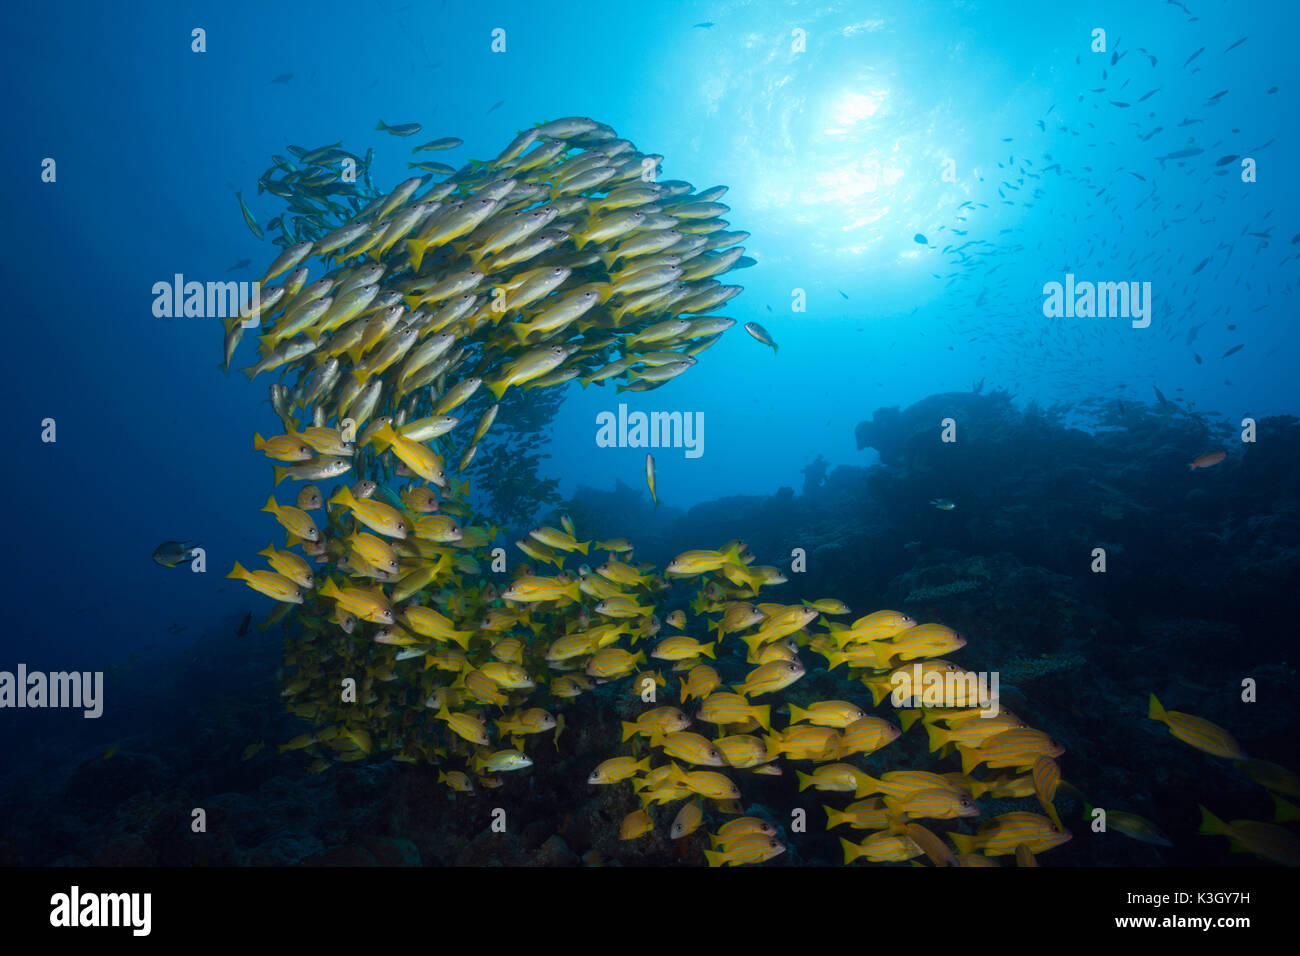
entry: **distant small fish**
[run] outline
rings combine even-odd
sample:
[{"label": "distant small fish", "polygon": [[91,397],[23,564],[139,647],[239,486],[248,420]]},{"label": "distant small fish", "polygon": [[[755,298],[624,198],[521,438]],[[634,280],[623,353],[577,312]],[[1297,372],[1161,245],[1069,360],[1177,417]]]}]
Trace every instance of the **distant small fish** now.
[{"label": "distant small fish", "polygon": [[[1213,815],[1205,806],[1197,804],[1203,818],[1197,832],[1204,835],[1222,835],[1228,837],[1230,848],[1235,851],[1244,851],[1280,864],[1293,867],[1300,865],[1300,841],[1290,831],[1272,824],[1256,821],[1239,819],[1226,823]],[[1284,812],[1285,800],[1276,803],[1277,809],[1275,820],[1295,819],[1293,812]]]},{"label": "distant small fish", "polygon": [[1216,101],[1229,92],[1227,89],[1220,91],[1209,98],[1206,102],[1207,105]]},{"label": "distant small fish", "polygon": [[1193,269],[1191,274],[1194,275],[1200,272],[1210,260],[1209,260],[1208,256],[1198,264],[1195,269]]},{"label": "distant small fish", "polygon": [[657,508],[658,504],[656,484],[654,460],[652,454],[647,453],[645,467],[647,485],[655,507]]},{"label": "distant small fish", "polygon": [[118,742],[114,742],[103,753],[100,758],[103,761],[107,761],[117,754],[120,746]]},{"label": "distant small fish", "polygon": [[1280,765],[1259,759],[1250,759],[1239,765],[1250,777],[1253,781],[1276,793],[1282,793],[1294,796],[1300,796],[1300,776]]},{"label": "distant small fish", "polygon": [[1221,450],[1214,452],[1203,454],[1188,464],[1188,470],[1193,470],[1211,467],[1220,463],[1226,459],[1226,452]]},{"label": "distant small fish", "polygon": [[376,130],[389,132],[390,134],[400,136],[408,136],[420,132],[423,127],[417,123],[411,123],[392,125],[387,124],[381,119],[376,127]]},{"label": "distant small fish", "polygon": [[1239,158],[1239,154],[1230,154],[1222,157],[1216,162],[1216,166],[1220,167],[1231,163]]},{"label": "distant small fish", "polygon": [[841,290],[837,290],[842,297],[847,300],[849,299],[848,295]]},{"label": "distant small fish", "polygon": [[1157,157],[1157,161],[1161,162],[1172,159],[1181,159],[1201,154],[1203,150],[1197,147],[1187,147],[1183,149],[1174,151],[1163,156]]},{"label": "distant small fish", "polygon": [[1201,47],[1188,58],[1183,65],[1185,67],[1193,61],[1204,51],[1205,47]]},{"label": "distant small fish", "polygon": [[504,104],[504,100],[500,100],[491,106],[487,111],[488,115],[494,111]]},{"label": "distant small fish", "polygon": [[1193,353],[1196,364],[1200,365],[1203,364],[1201,358],[1198,353]]},{"label": "distant small fish", "polygon": [[251,264],[251,260],[247,259],[241,259],[229,268],[227,271],[232,272],[248,268]]},{"label": "distant small fish", "polygon": [[1122,108],[1127,108],[1131,105],[1126,102],[1116,101],[1109,101],[1111,105]]},{"label": "distant small fish", "polygon": [[1244,343],[1234,346],[1225,352],[1221,358],[1225,358],[1231,355],[1244,348]]},{"label": "distant small fish", "polygon": [[295,74],[289,73],[281,74],[277,76],[270,82],[273,84],[279,83],[284,84],[288,84],[293,78]]},{"label": "distant small fish", "polygon": [[710,28],[714,26],[714,22],[710,21],[704,21],[693,25],[693,28]]},{"label": "distant small fish", "polygon": [[1136,840],[1150,844],[1170,847],[1174,845],[1167,835],[1152,822],[1138,815],[1120,810],[1107,810],[1106,815],[1108,828]]},{"label": "distant small fish", "polygon": [[408,162],[408,169],[418,169],[438,175],[448,176],[454,173],[455,169],[451,166],[446,164],[435,162]]},{"label": "distant small fish", "polygon": [[928,245],[928,240],[926,236],[920,233],[914,234],[914,241],[919,244],[923,244]]},{"label": "distant small fish", "polygon": [[444,137],[429,142],[413,148],[411,152],[432,151],[436,151],[453,149],[463,145],[463,140],[457,137]]},{"label": "distant small fish", "polygon": [[1233,49],[1241,44],[1245,42],[1248,37],[1244,36],[1226,48],[1223,52],[1227,52]]},{"label": "distant small fish", "polygon": [[930,501],[929,503],[938,510],[949,511],[954,510],[956,506],[954,502],[945,498],[938,498]]},{"label": "distant small fish", "polygon": [[243,636],[247,634],[251,622],[252,612],[250,611],[244,617],[237,631],[237,636]]},{"label": "distant small fish", "polygon": [[1137,102],[1141,103],[1156,93],[1160,91],[1161,88],[1157,88],[1148,92],[1139,98]]}]

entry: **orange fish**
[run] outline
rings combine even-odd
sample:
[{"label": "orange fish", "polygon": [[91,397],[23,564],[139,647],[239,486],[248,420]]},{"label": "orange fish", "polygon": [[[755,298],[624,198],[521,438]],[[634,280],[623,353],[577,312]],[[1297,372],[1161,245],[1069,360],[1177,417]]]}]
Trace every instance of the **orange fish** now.
[{"label": "orange fish", "polygon": [[1226,459],[1227,455],[1225,451],[1215,451],[1200,456],[1188,464],[1188,470],[1192,470],[1211,467],[1220,463]]}]

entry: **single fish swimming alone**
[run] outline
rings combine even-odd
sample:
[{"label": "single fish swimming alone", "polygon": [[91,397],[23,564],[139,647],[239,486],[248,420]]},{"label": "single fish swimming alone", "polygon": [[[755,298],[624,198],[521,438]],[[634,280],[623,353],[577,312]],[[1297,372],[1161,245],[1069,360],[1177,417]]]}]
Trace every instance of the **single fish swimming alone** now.
[{"label": "single fish swimming alone", "polygon": [[241,213],[247,226],[259,241],[264,240],[264,233],[243,200],[241,191],[236,191],[236,196],[240,207]]},{"label": "single fish swimming alone", "polygon": [[412,135],[421,131],[422,127],[419,123],[409,123],[393,125],[386,124],[381,119],[375,129],[379,131],[385,131],[391,134],[404,137]]},{"label": "single fish swimming alone", "polygon": [[929,501],[930,504],[939,510],[948,511],[954,510],[956,506],[954,502],[945,498],[939,498]]},{"label": "single fish swimming alone", "polygon": [[1218,464],[1225,460],[1227,456],[1226,452],[1221,450],[1204,454],[1198,457],[1187,465],[1188,471],[1204,468],[1208,468]]},{"label": "single fish swimming alone", "polygon": [[152,554],[154,562],[166,567],[174,567],[190,558],[193,550],[198,547],[198,542],[185,542],[167,541],[159,545]]},{"label": "single fish swimming alone", "polygon": [[775,355],[778,351],[778,346],[764,327],[756,322],[749,322],[744,325],[745,330],[755,339],[761,343],[767,345],[773,349]]}]

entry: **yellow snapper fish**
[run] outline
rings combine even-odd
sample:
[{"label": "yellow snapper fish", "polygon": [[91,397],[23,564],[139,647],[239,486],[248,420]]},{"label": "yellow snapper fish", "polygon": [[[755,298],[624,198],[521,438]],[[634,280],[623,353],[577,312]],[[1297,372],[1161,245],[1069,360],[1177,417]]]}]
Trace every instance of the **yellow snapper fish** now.
[{"label": "yellow snapper fish", "polygon": [[1216,724],[1202,718],[1176,711],[1165,711],[1153,692],[1149,699],[1149,719],[1165,723],[1173,736],[1208,754],[1234,760],[1248,760],[1247,756],[1232,736]]},{"label": "yellow snapper fish", "polygon": [[446,486],[446,478],[444,465],[440,457],[425,445],[398,434],[390,424],[385,423],[373,437],[380,452],[389,447],[397,457],[418,476],[439,486]]},{"label": "yellow snapper fish", "polygon": [[289,579],[304,589],[309,590],[314,587],[314,574],[306,561],[295,553],[288,551],[278,551],[270,543],[265,550],[257,553],[267,558],[274,571]]},{"label": "yellow snapper fish", "polygon": [[1203,819],[1197,832],[1206,835],[1223,835],[1229,838],[1231,849],[1238,852],[1247,852],[1286,866],[1300,866],[1300,838],[1287,829],[1272,824],[1246,820],[1237,820],[1227,823],[1219,819],[1203,806],[1198,805]]},{"label": "yellow snapper fish", "polygon": [[650,771],[650,761],[648,757],[638,761],[631,757],[614,757],[603,762],[588,776],[588,783],[594,785],[610,785],[629,779],[640,773]]},{"label": "yellow snapper fish", "polygon": [[341,588],[328,577],[320,591],[321,596],[334,599],[338,604],[361,619],[381,624],[390,625],[394,623],[394,617],[391,606],[381,589]]},{"label": "yellow snapper fish", "polygon": [[274,571],[248,571],[236,561],[233,569],[226,577],[243,580],[248,586],[278,601],[296,604],[303,603],[302,591],[298,583]]},{"label": "yellow snapper fish", "polygon": [[382,502],[358,498],[348,487],[341,487],[330,497],[329,502],[349,509],[359,521],[380,535],[401,540],[406,538],[409,530],[406,518],[395,508]]},{"label": "yellow snapper fish", "polygon": [[533,761],[520,751],[512,749],[506,749],[482,756],[476,756],[474,760],[474,768],[477,773],[521,770],[533,765]]},{"label": "yellow snapper fish", "polygon": [[320,540],[320,533],[311,517],[304,511],[296,507],[287,505],[278,505],[273,495],[268,498],[268,503],[260,510],[272,513],[283,527],[289,532],[289,540],[290,546],[298,541],[316,542]]},{"label": "yellow snapper fish", "polygon": [[[314,728],[292,742],[311,772],[375,755],[438,767],[438,782],[461,794],[510,785],[503,775],[532,763],[521,747],[529,736],[554,727],[556,749],[565,718],[536,706],[539,691],[565,702],[616,679],[638,696],[668,686],[663,674],[643,670],[648,653],[681,675],[681,702],[636,704],[621,728],[629,754],[599,764],[592,783],[629,781],[639,803],[620,828],[625,839],[648,835],[659,808],[682,802],[669,834],[683,839],[719,817],[705,861],[714,866],[761,862],[785,851],[770,824],[742,814],[750,774],[780,773],[795,761],[803,788],[875,794],[839,812],[838,825],[873,822],[883,833],[858,856],[965,863],[910,817],[928,812],[955,815],[982,792],[1020,791],[1030,776],[1019,761],[1052,759],[1035,736],[993,741],[1022,723],[978,736],[968,710],[932,707],[909,713],[943,749],[969,752],[986,765],[1010,762],[981,781],[920,771],[881,771],[878,778],[837,760],[877,751],[899,736],[900,728],[844,700],[789,704],[783,692],[802,675],[801,648],[836,654],[860,672],[932,657],[960,646],[950,629],[916,622],[889,610],[807,634],[818,615],[848,615],[848,606],[829,597],[794,605],[764,603],[759,593],[786,580],[780,569],[758,565],[742,544],[681,553],[663,570],[633,560],[627,540],[580,541],[568,516],[534,529],[518,545],[527,562],[502,579],[490,549],[501,533],[484,522],[463,475],[469,467],[498,469],[516,435],[491,430],[510,387],[555,389],[571,380],[645,392],[689,372],[735,320],[708,313],[740,290],[721,275],[754,263],[741,246],[749,234],[728,229],[722,187],[701,190],[677,181],[645,182],[645,168],[662,162],[587,117],[567,117],[527,129],[494,158],[458,169],[433,163],[391,191],[373,187],[368,153],[356,184],[340,180],[341,144],[291,152],[262,178],[295,212],[278,220],[280,252],[265,274],[283,284],[263,295],[258,357],[247,373],[280,372],[270,402],[285,434],[254,442],[275,464],[274,478],[322,481],[350,473],[352,487],[298,492],[296,509],[268,502],[295,551],[265,550],[272,571],[247,573],[267,585],[297,588],[305,607],[285,636],[285,705]],[[726,658],[731,645],[753,668],[732,693],[701,659]],[[357,703],[339,707],[338,668],[357,679]],[[1013,852],[1043,852],[1032,833],[1007,833]],[[674,577],[698,579],[688,607],[671,592]],[[225,325],[227,367],[244,331],[236,320]],[[568,573],[593,544],[611,558]],[[771,712],[784,702],[792,722],[773,734]],[[658,505],[654,457],[646,455],[646,485]],[[770,334],[753,323],[748,333],[777,351]],[[457,427],[469,413],[478,417],[472,438]],[[706,736],[689,730],[696,718],[717,728]],[[418,123],[380,129],[413,136]],[[267,624],[297,609],[283,601]],[[757,705],[743,695],[773,695],[773,703]],[[314,591],[318,564],[332,568]],[[307,513],[328,504],[318,527]]]},{"label": "yellow snapper fish", "polygon": [[1060,830],[1047,818],[1037,814],[1025,812],[1012,812],[990,819],[973,835],[950,831],[949,835],[960,854],[969,854],[980,851],[989,856],[1014,854],[1018,846],[1024,844],[1036,855],[1072,839],[1069,830]]}]

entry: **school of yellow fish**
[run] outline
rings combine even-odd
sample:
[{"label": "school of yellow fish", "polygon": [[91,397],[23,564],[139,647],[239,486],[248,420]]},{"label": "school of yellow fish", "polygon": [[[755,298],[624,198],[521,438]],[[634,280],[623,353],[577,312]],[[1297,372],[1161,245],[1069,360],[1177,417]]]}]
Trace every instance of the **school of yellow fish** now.
[{"label": "school of yellow fish", "polygon": [[[279,748],[306,754],[310,773],[377,756],[439,767],[438,780],[453,791],[473,794],[532,764],[530,749],[561,744],[566,704],[600,684],[620,681],[642,709],[623,729],[621,751],[590,770],[589,786],[632,786],[641,806],[623,821],[619,837],[630,841],[665,825],[674,840],[715,825],[703,863],[729,866],[766,861],[786,851],[771,824],[744,811],[745,776],[794,771],[800,790],[849,795],[846,807],[825,806],[825,828],[870,832],[842,843],[845,863],[929,860],[936,865],[992,865],[1009,854],[1023,865],[1071,838],[1053,807],[1063,747],[1005,710],[983,717],[967,673],[943,657],[966,644],[953,630],[883,610],[840,624],[851,609],[833,598],[791,605],[762,602],[761,589],[786,581],[778,569],[759,565],[741,542],[679,555],[662,570],[633,560],[629,541],[580,541],[571,522],[531,530],[510,553],[496,546],[501,530],[476,521],[463,472],[490,431],[507,390],[624,380],[619,389],[651,390],[687,371],[735,320],[706,314],[742,290],[713,278],[745,264],[742,232],[727,232],[722,186],[697,192],[689,183],[657,180],[660,156],[643,154],[605,125],[574,116],[525,130],[495,158],[453,170],[436,163],[387,194],[353,187],[331,197],[334,161],[355,159],[335,145],[278,159],[262,184],[302,213],[265,276],[257,315],[226,319],[225,363],[228,368],[247,324],[259,326],[259,358],[244,373],[279,372],[270,396],[284,433],[253,440],[274,466],[275,489],[264,507],[287,532],[287,544],[260,552],[269,568],[235,566],[229,575],[279,602],[268,623],[295,612],[298,625],[286,638],[283,696],[288,710],[312,727]],[[878,753],[915,725],[925,730],[931,751],[960,758],[960,770],[897,769],[872,777],[849,759]],[[803,676],[806,653],[817,653],[865,689],[850,699],[779,704]],[[920,821],[979,817],[982,798],[1037,797],[1045,813],[1012,812],[984,821],[973,834],[937,832]],[[726,687],[711,662],[745,660],[745,679]],[[869,712],[887,699],[900,706],[895,723]],[[690,619],[680,606],[682,587],[694,588]],[[941,701],[924,696],[933,681],[949,690]],[[923,684],[900,700],[896,689],[919,677]],[[442,149],[461,142],[449,137],[419,148]],[[749,333],[775,349],[764,329]],[[343,479],[330,493],[315,483]]]},{"label": "school of yellow fish", "polygon": [[[1300,775],[1276,763],[1258,758],[1250,758],[1229,732],[1205,718],[1177,711],[1167,711],[1152,693],[1149,699],[1148,718],[1166,725],[1175,738],[1211,756],[1232,761],[1253,781],[1269,793],[1274,803],[1274,823],[1243,819],[1225,823],[1203,805],[1197,805],[1201,815],[1199,834],[1227,836],[1231,852],[1247,853],[1284,866],[1300,866],[1300,836],[1276,824],[1300,820],[1300,807],[1284,798],[1300,796]],[[1137,839],[1169,845],[1168,840],[1149,821],[1132,814],[1125,814],[1116,825],[1113,810],[1110,814],[1112,825]]]}]

